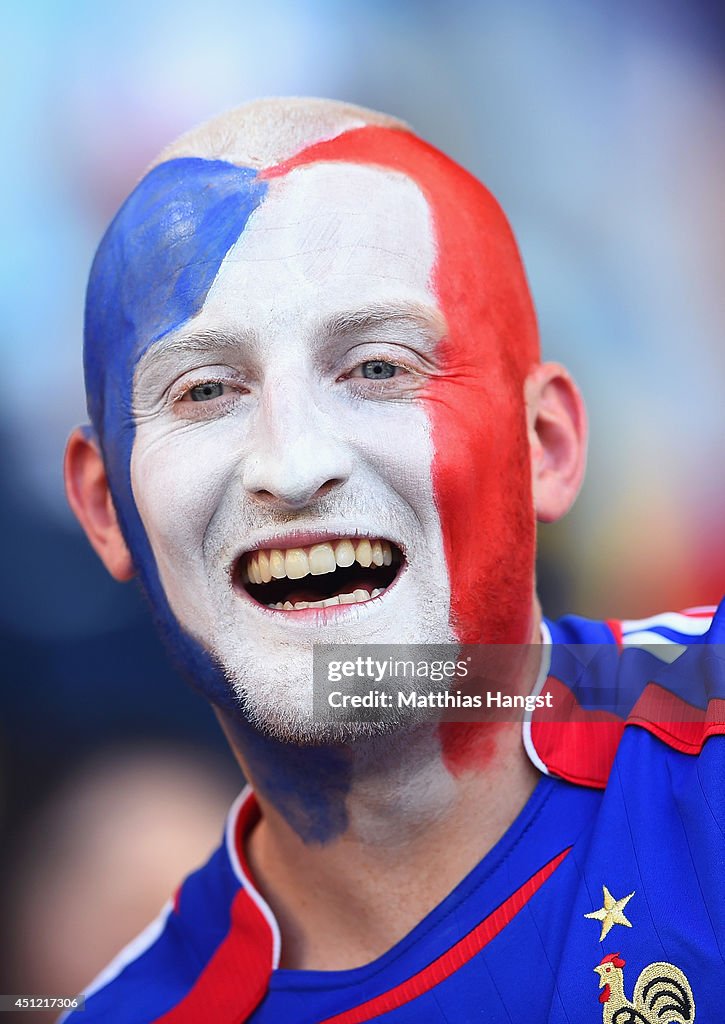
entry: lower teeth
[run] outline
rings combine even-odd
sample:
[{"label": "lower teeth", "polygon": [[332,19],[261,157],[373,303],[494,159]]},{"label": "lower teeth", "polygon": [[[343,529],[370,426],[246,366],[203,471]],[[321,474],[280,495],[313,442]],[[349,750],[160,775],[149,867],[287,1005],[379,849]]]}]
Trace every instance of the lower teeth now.
[{"label": "lower teeth", "polygon": [[268,607],[279,610],[301,610],[309,608],[320,608],[346,604],[363,603],[372,599],[383,593],[384,588],[377,588],[369,592],[360,588],[352,593],[341,594],[321,601],[302,601],[294,603],[288,601],[269,604]]}]

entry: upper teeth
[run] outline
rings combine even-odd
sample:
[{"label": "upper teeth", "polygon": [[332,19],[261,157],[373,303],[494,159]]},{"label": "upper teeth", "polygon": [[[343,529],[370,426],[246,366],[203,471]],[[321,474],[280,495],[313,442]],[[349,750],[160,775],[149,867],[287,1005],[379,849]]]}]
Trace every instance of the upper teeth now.
[{"label": "upper teeth", "polygon": [[327,542],[299,548],[258,550],[248,555],[246,563],[245,583],[267,583],[274,579],[286,578],[296,580],[309,575],[321,575],[335,571],[338,566],[347,567],[356,562],[364,567],[388,565],[392,564],[392,551],[389,541],[365,538],[344,539],[334,542]]}]

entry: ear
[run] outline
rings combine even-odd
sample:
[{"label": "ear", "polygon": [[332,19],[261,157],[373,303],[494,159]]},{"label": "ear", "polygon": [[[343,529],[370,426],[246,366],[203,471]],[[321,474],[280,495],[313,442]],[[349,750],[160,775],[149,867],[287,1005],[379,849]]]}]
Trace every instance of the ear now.
[{"label": "ear", "polygon": [[87,436],[80,427],[72,433],[66,448],[64,468],[66,491],[70,506],[81,524],[91,544],[112,576],[119,581],[129,580],[136,574],[132,560],[121,531],[109,487],[103,460],[96,442]]},{"label": "ear", "polygon": [[553,362],[536,366],[526,378],[525,391],[531,459],[534,509],[539,522],[553,522],[563,516],[573,505],[583,480],[586,461],[587,429],[586,413],[582,397],[574,381],[563,367]]}]

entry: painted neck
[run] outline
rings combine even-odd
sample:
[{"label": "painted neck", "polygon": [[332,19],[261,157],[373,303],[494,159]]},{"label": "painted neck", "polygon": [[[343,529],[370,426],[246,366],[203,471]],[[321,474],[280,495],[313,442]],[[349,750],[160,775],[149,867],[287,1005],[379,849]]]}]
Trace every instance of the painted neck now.
[{"label": "painted neck", "polygon": [[[347,745],[302,746],[268,737],[227,711],[217,710],[218,717],[244,772],[255,791],[270,828],[289,829],[305,844],[326,845],[342,838],[353,842],[403,846],[449,817],[452,807],[475,791],[483,795],[482,809],[503,800],[507,806],[517,806],[517,792],[530,792],[533,777],[521,741],[520,721],[456,722],[423,723],[390,735],[360,739]],[[505,652],[502,673],[510,672],[512,677],[500,683],[502,691],[525,694],[532,691],[542,657],[539,644],[498,649]],[[532,625],[538,639],[540,617],[536,608]]]}]

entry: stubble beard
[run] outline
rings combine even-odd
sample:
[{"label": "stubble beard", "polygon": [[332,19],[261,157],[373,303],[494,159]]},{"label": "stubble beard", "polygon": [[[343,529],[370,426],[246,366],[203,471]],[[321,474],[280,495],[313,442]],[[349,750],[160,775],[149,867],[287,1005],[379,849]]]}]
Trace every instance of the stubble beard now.
[{"label": "stubble beard", "polygon": [[[385,715],[373,721],[363,721],[351,716],[347,721],[325,721],[315,716],[313,696],[313,642],[277,638],[274,642],[255,642],[241,634],[238,622],[230,611],[221,616],[210,644],[211,653],[221,668],[238,703],[240,715],[257,730],[281,742],[306,746],[345,745],[376,737],[408,732],[431,718],[430,710],[404,706],[387,708]],[[378,629],[374,637],[366,637],[360,627],[341,628],[319,642],[358,645],[370,643],[405,645],[455,644],[457,640],[448,622],[449,597],[432,592],[416,598],[416,616],[404,634],[393,623],[385,631]],[[396,691],[409,692],[416,688],[415,680],[396,680]]]}]

